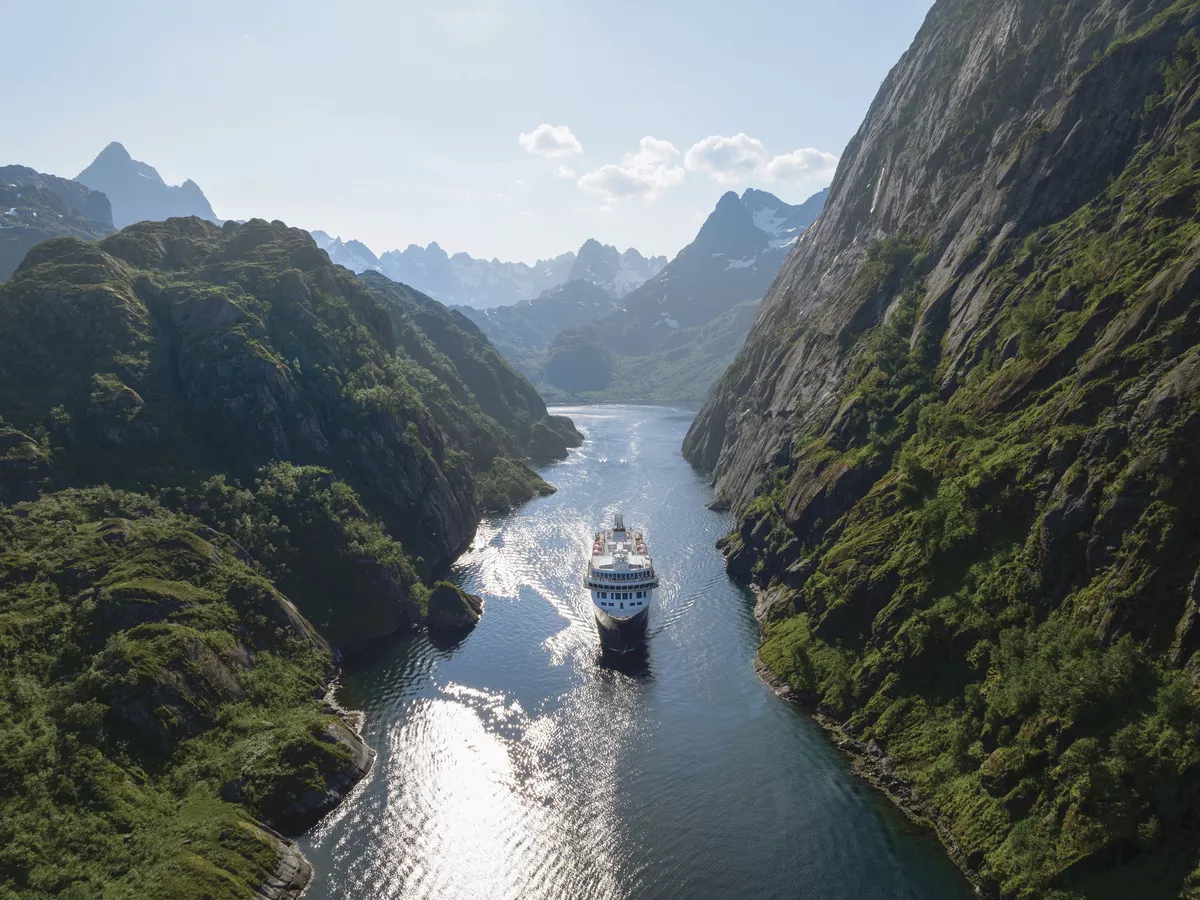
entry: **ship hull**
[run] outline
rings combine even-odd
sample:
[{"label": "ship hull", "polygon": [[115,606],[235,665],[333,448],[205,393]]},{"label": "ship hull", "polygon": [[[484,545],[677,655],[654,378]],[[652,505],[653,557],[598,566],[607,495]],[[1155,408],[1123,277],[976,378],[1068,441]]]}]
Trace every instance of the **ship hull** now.
[{"label": "ship hull", "polygon": [[644,649],[650,608],[643,609],[631,617],[620,619],[612,617],[598,607],[593,607],[601,644],[605,651],[622,654],[636,652]]}]

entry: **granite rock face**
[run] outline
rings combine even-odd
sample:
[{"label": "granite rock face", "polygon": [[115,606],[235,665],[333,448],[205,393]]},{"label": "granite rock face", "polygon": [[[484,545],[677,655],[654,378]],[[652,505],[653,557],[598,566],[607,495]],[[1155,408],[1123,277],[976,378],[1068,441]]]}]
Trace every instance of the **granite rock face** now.
[{"label": "granite rock face", "polygon": [[1118,46],[1171,4],[1159,2],[1064,4],[1049,16],[1040,4],[1010,0],[989,5],[959,0],[935,4],[911,48],[887,77],[858,132],[844,153],[822,217],[799,241],[772,285],[744,346],[689,432],[684,452],[693,463],[714,473],[719,492],[743,510],[754,494],[768,462],[797,427],[824,427],[832,421],[857,338],[884,318],[896,298],[896,290],[867,290],[858,278],[874,241],[908,235],[921,242],[929,261],[920,308],[920,329],[937,332],[945,365],[940,377],[942,391],[952,396],[1003,303],[997,262],[1019,241],[1086,204],[1125,168],[1146,132],[1141,113],[1146,98],[1162,87],[1158,65],[1171,56],[1186,23],[1156,29],[1133,44]]},{"label": "granite rock face", "polygon": [[886,748],[887,776],[899,795],[917,797],[945,844],[985,894],[1009,898],[1105,896],[1118,883],[1131,895],[1190,896],[1200,879],[1192,851],[1200,798],[1200,637],[1196,601],[1200,492],[1191,450],[1200,438],[1200,37],[1200,3],[1154,0],[1042,3],[1029,0],[940,0],[881,90],[842,159],[823,215],[798,242],[764,300],[745,344],[691,428],[683,450],[692,464],[712,472],[718,497],[732,506],[738,524],[721,543],[730,572],[756,582],[763,635],[759,659],[772,680],[863,744]]}]

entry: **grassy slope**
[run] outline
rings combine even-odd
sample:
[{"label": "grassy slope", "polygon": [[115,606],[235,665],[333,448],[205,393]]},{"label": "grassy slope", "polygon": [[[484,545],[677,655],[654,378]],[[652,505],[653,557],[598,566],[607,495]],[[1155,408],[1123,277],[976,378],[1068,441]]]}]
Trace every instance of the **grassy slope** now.
[{"label": "grassy slope", "polygon": [[[949,403],[934,390],[946,369],[935,337],[913,332],[925,266],[920,242],[901,238],[877,244],[858,278],[866,293],[890,283],[903,285],[894,316],[868,336],[843,391],[842,413],[826,432],[797,435],[792,459],[775,470],[738,531],[725,542],[732,566],[768,585],[773,605],[765,623],[761,660],[800,696],[885,746],[898,771],[937,811],[983,881],[1008,897],[1200,897],[1196,852],[1200,829],[1200,701],[1194,686],[1198,497],[1193,452],[1200,435],[1194,259],[1199,244],[1200,130],[1185,111],[1194,107],[1200,42],[1186,37],[1145,111],[1147,141],[1125,172],[1101,197],[1050,228],[1000,248],[995,262],[1005,273],[1003,309]],[[844,514],[830,498],[856,490],[856,482],[873,486]],[[1185,15],[1191,4],[1177,4],[1167,17]]]},{"label": "grassy slope", "polygon": [[[242,562],[235,544],[139,495],[94,489],[63,492],[0,514],[0,897],[245,898],[275,866],[279,843],[254,821],[269,818],[309,786],[321,787],[348,764],[344,748],[321,738],[334,720],[314,701],[331,666],[326,648],[267,581]],[[221,801],[222,787],[236,780],[245,785],[242,804]]]}]

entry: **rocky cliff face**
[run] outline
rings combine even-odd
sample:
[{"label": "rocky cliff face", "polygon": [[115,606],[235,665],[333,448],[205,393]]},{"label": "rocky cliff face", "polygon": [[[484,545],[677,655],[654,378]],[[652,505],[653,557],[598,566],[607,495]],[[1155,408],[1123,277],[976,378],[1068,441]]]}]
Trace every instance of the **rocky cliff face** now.
[{"label": "rocky cliff face", "polygon": [[762,585],[763,663],[796,697],[845,723],[851,733],[876,743],[890,780],[910,791],[984,889],[1008,897],[1094,897],[1110,890],[1166,898],[1195,890],[1193,830],[1200,815],[1195,590],[1198,485],[1188,455],[1200,431],[1197,379],[1200,156],[1200,4],[1188,2],[1065,2],[945,0],[935,5],[910,50],[892,71],[842,159],[825,211],[780,270],[745,344],[688,435],[684,452],[693,463],[713,471],[718,492],[739,513],[739,528],[724,543],[730,569]]}]

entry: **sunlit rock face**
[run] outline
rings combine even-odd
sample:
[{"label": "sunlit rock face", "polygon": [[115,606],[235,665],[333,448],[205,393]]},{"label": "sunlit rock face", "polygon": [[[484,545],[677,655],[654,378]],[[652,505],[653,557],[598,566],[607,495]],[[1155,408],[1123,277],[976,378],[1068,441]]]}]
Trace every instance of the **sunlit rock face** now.
[{"label": "sunlit rock face", "polygon": [[[825,211],[792,251],[763,303],[745,344],[695,421],[683,448],[738,516],[734,532],[721,542],[731,571],[761,586],[762,663],[793,696],[843,722],[861,744],[881,748],[877,776],[901,797],[919,797],[948,845],[986,891],[1005,897],[1100,894],[1118,865],[1139,886],[1163,867],[1180,870],[1168,893],[1186,892],[1200,873],[1168,848],[1191,837],[1200,755],[1159,750],[1194,729],[1200,642],[1196,611],[1200,490],[1189,450],[1200,437],[1197,226],[1200,13],[1194,3],[941,0],[883,86],[840,162]],[[1086,758],[1087,773],[1112,772],[1104,788],[1074,767]]]}]

